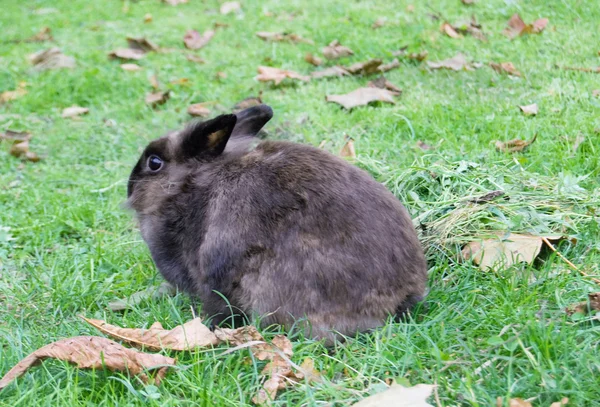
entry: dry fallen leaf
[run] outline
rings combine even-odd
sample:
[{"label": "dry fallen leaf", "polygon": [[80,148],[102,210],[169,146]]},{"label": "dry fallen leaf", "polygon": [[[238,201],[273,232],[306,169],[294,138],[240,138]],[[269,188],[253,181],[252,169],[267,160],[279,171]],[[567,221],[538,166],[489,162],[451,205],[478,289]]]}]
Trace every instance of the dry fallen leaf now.
[{"label": "dry fallen leaf", "polygon": [[167,282],[163,282],[157,287],[149,287],[144,290],[135,293],[131,295],[126,299],[120,299],[109,303],[107,308],[114,312],[115,311],[122,311],[134,307],[147,300],[157,300],[169,296],[176,295],[177,289]]},{"label": "dry fallen leaf", "polygon": [[528,105],[519,106],[520,110],[527,116],[532,115],[537,115],[539,110],[538,107],[539,106],[535,103]]},{"label": "dry fallen leaf", "polygon": [[402,90],[389,81],[383,76],[380,77],[370,82],[366,86],[389,90],[398,94],[399,94],[403,91]]},{"label": "dry fallen leaf", "polygon": [[183,39],[185,46],[189,49],[196,50],[206,46],[215,34],[215,30],[206,30],[201,36],[198,31],[192,30],[188,30],[185,34]]},{"label": "dry fallen leaf", "polygon": [[219,340],[215,334],[206,326],[201,322],[200,318],[195,318],[170,330],[163,329],[159,322],[154,324],[148,329],[128,328],[123,328],[109,324],[101,320],[89,319],[82,316],[81,318],[102,332],[112,337],[126,342],[134,346],[141,347],[156,351],[164,349],[183,351],[201,347],[206,347],[218,344]]},{"label": "dry fallen leaf", "polygon": [[561,407],[567,405],[569,400],[568,398],[564,397],[559,401],[555,402],[550,405],[550,407]]},{"label": "dry fallen leaf", "polygon": [[504,267],[509,267],[514,264],[521,262],[532,263],[538,255],[543,245],[543,238],[555,242],[563,239],[563,235],[555,235],[537,236],[525,234],[521,234],[509,233],[505,235],[498,233],[496,237],[468,243],[462,250],[463,257],[467,260],[472,259],[474,264],[478,265],[481,270],[494,269],[498,264]]},{"label": "dry fallen leaf", "polygon": [[145,99],[146,103],[152,107],[155,107],[159,105],[163,104],[169,99],[170,95],[170,91],[161,91],[153,93],[147,95]]},{"label": "dry fallen leaf", "polygon": [[462,3],[466,5],[471,5],[475,3],[475,0],[461,0]]},{"label": "dry fallen leaf", "polygon": [[145,54],[145,52],[141,50],[137,49],[125,48],[121,48],[116,50],[109,53],[109,57],[115,59],[117,58],[123,60],[139,60],[143,58]]},{"label": "dry fallen leaf", "polygon": [[359,74],[367,75],[374,73],[379,72],[379,68],[382,63],[382,60],[377,58],[378,59],[373,59],[363,62],[355,63],[345,68],[347,72],[348,72],[354,75]]},{"label": "dry fallen leaf", "polygon": [[160,84],[158,78],[156,74],[149,76],[148,79],[153,89],[157,90],[160,88]]},{"label": "dry fallen leaf", "polygon": [[234,105],[233,109],[233,113],[237,113],[248,108],[252,107],[257,106],[263,103],[259,93],[259,97],[253,97],[255,96],[248,97],[239,102]]},{"label": "dry fallen leaf", "polygon": [[381,72],[387,72],[393,69],[400,67],[400,63],[398,59],[396,57],[392,62],[385,64],[380,65],[377,69]]},{"label": "dry fallen leaf", "polygon": [[143,68],[138,65],[133,63],[127,63],[119,65],[121,68],[126,71],[138,71],[142,69]]},{"label": "dry fallen leaf", "polygon": [[416,144],[421,150],[425,151],[433,149],[433,147],[420,140],[418,140]]},{"label": "dry fallen leaf", "polygon": [[25,141],[29,141],[31,138],[31,133],[27,132],[14,131],[9,129],[4,132],[6,133],[0,133],[0,141],[4,140],[14,142],[12,143],[17,143]]},{"label": "dry fallen leaf", "polygon": [[515,139],[507,141],[508,142],[495,141],[495,147],[498,151],[511,153],[516,152],[520,152],[529,146],[534,143],[537,137],[537,133],[531,140],[527,140]]},{"label": "dry fallen leaf", "polygon": [[571,315],[577,313],[584,315],[600,312],[600,292],[593,293],[588,293],[588,301],[584,301],[570,306],[566,309],[566,314]]},{"label": "dry fallen leaf", "polygon": [[345,46],[342,46],[338,40],[334,40],[327,46],[322,49],[322,52],[326,59],[332,60],[337,59],[355,54],[351,49]]},{"label": "dry fallen leaf", "polygon": [[146,53],[149,52],[155,52],[159,50],[159,47],[144,37],[127,37],[126,39],[130,48],[132,49],[139,50]]},{"label": "dry fallen leaf", "polygon": [[17,142],[11,146],[9,153],[14,157],[33,162],[37,162],[40,161],[40,157],[35,153],[29,150],[29,138],[23,141]]},{"label": "dry fallen leaf", "polygon": [[366,87],[364,88],[360,88],[347,94],[341,95],[329,95],[326,97],[326,101],[340,104],[347,109],[351,109],[358,106],[366,105],[372,102],[378,101],[395,104],[393,97],[398,93],[383,89]]},{"label": "dry fallen leaf", "polygon": [[310,77],[301,75],[295,72],[287,70],[271,67],[263,66],[259,66],[258,71],[259,75],[256,76],[255,79],[264,82],[272,81],[276,85],[280,84],[285,78],[296,79],[303,81],[309,81]]},{"label": "dry fallen leaf", "polygon": [[353,159],[356,158],[356,154],[354,146],[354,140],[350,137],[346,135],[345,138],[345,142],[341,149],[339,154],[341,157],[345,157]]},{"label": "dry fallen leaf", "polygon": [[418,384],[411,387],[406,387],[396,384],[392,384],[389,388],[381,392],[368,397],[351,406],[356,407],[434,407],[426,401],[431,395],[435,385]]},{"label": "dry fallen leaf", "polygon": [[163,2],[168,4],[172,6],[175,6],[179,4],[183,4],[188,3],[189,0],[162,0]]},{"label": "dry fallen leaf", "polygon": [[444,60],[437,62],[430,62],[432,61],[427,62],[428,66],[433,69],[448,69],[456,71],[465,70],[471,69],[468,64],[465,57],[461,52],[452,58]]},{"label": "dry fallen leaf", "polygon": [[26,39],[25,42],[36,42],[53,41],[53,37],[51,33],[51,29],[48,27],[42,27],[39,32],[32,36]]},{"label": "dry fallen leaf", "polygon": [[548,24],[549,20],[544,18],[537,20],[531,24],[526,24],[522,19],[518,13],[512,16],[509,20],[506,28],[503,32],[503,34],[512,39],[522,35],[532,33],[536,34],[542,32]]},{"label": "dry fallen leaf", "polygon": [[62,117],[65,118],[71,118],[89,113],[89,108],[87,108],[76,106],[73,106],[63,109],[62,113]]},{"label": "dry fallen leaf", "polygon": [[275,32],[257,32],[256,35],[260,38],[266,41],[270,41],[277,42],[286,41],[294,43],[302,43],[313,44],[313,41],[304,38],[299,35],[291,33]]},{"label": "dry fallen leaf", "polygon": [[462,37],[449,22],[444,22],[441,27],[441,31],[451,38],[460,38]]},{"label": "dry fallen leaf", "polygon": [[429,52],[425,50],[417,53],[410,53],[406,55],[407,60],[408,59],[415,60],[419,62],[421,62],[427,59],[428,53]]},{"label": "dry fallen leaf", "polygon": [[380,18],[382,17],[378,18],[377,18],[375,22],[372,25],[372,29],[376,29],[380,28],[384,26],[386,22],[385,18]]},{"label": "dry fallen leaf", "polygon": [[148,13],[144,15],[144,23],[148,23],[152,22],[153,18],[152,14]]},{"label": "dry fallen leaf", "polygon": [[344,68],[339,66],[332,66],[334,67],[327,68],[323,70],[311,72],[311,76],[313,78],[336,77],[346,76],[351,74]]},{"label": "dry fallen leaf", "polygon": [[306,53],[304,59],[307,62],[313,65],[314,66],[319,66],[323,64],[323,60],[320,58],[315,56],[311,53]]},{"label": "dry fallen leaf", "polygon": [[16,89],[11,91],[5,91],[1,93],[0,94],[0,104],[15,100],[27,94],[27,90],[25,89],[26,83],[24,82],[20,82],[22,83],[19,83]]},{"label": "dry fallen leaf", "polygon": [[211,111],[207,108],[205,103],[196,103],[198,104],[193,104],[188,107],[187,112],[189,114],[192,116],[199,117],[207,117],[210,115]]},{"label": "dry fallen leaf", "polygon": [[[508,407],[532,407],[532,404],[528,401],[524,400],[520,398],[510,398],[509,401]],[[504,405],[503,398],[501,397],[497,397],[496,404],[497,407],[503,407]]]},{"label": "dry fallen leaf", "polygon": [[470,20],[463,22],[458,23],[450,27],[458,34],[469,35],[481,41],[486,42],[488,37],[483,33],[481,24],[477,22],[474,16]]},{"label": "dry fallen leaf", "polygon": [[501,74],[505,73],[509,75],[521,77],[522,75],[516,68],[513,64],[512,62],[507,62],[497,63],[491,62],[489,65],[497,72]]},{"label": "dry fallen leaf", "polygon": [[169,366],[175,366],[175,359],[158,354],[149,354],[126,348],[117,343],[106,338],[90,336],[79,336],[60,340],[45,346],[35,351],[15,365],[0,381],[0,390],[6,387],[13,380],[22,375],[30,368],[45,359],[50,358],[66,361],[73,364],[82,369],[101,369],[106,368],[112,371],[127,371],[134,375],[138,375],[145,383],[148,379],[144,371],[154,369],[158,369],[155,379],[158,384],[164,376]]},{"label": "dry fallen leaf", "polygon": [[224,15],[234,12],[236,12],[236,13],[241,11],[241,6],[239,2],[226,2],[221,5],[220,9],[220,13]]},{"label": "dry fallen leaf", "polygon": [[42,50],[28,56],[31,63],[39,70],[55,69],[68,68],[75,68],[76,63],[74,58],[63,54],[59,48],[49,48],[51,49]]},{"label": "dry fallen leaf", "polygon": [[196,62],[194,63],[203,64],[207,62],[202,58],[198,56],[190,54],[188,54],[187,56],[186,54],[186,59],[191,62]]}]

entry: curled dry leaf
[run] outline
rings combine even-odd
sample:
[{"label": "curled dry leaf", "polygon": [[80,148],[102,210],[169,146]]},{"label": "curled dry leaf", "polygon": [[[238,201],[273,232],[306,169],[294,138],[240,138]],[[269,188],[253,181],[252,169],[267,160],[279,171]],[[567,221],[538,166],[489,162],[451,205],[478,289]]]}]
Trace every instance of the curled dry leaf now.
[{"label": "curled dry leaf", "polygon": [[385,18],[380,18],[382,17],[378,18],[377,18],[375,22],[373,23],[371,28],[373,29],[377,29],[383,27],[386,23],[386,22]]},{"label": "curled dry leaf", "polygon": [[495,146],[498,151],[511,153],[516,152],[520,152],[529,146],[534,143],[537,137],[537,133],[531,140],[526,140],[516,139],[510,140],[506,142],[496,141]]},{"label": "curled dry leaf", "polygon": [[192,30],[188,30],[185,34],[183,39],[185,46],[189,49],[196,50],[206,46],[215,34],[215,30],[206,30],[201,36],[198,31]]},{"label": "curled dry leaf", "polygon": [[170,96],[170,91],[161,91],[153,93],[147,95],[145,99],[145,102],[152,107],[156,107],[156,106],[164,104],[169,98]]},{"label": "curled dry leaf", "polygon": [[427,62],[428,66],[432,69],[448,69],[456,71],[467,70],[471,70],[472,68],[467,62],[465,55],[460,53],[452,58],[444,60],[437,62]]},{"label": "curled dry leaf", "polygon": [[347,76],[351,74],[344,68],[339,66],[332,66],[334,67],[327,68],[323,70],[317,71],[311,73],[311,77],[316,79],[320,78],[329,77],[336,77]]},{"label": "curled dry leaf", "polygon": [[149,287],[144,290],[134,293],[126,299],[120,299],[109,303],[107,308],[113,311],[122,311],[134,307],[147,300],[157,300],[169,296],[174,296],[177,292],[176,288],[167,282],[163,282],[157,287]]},{"label": "curled dry leaf", "polygon": [[0,133],[0,141],[4,140],[13,142],[14,143],[19,143],[25,141],[29,141],[31,138],[31,133],[27,132],[23,132],[15,131],[9,129],[4,132],[6,133]]},{"label": "curled dry leaf", "polygon": [[588,301],[584,301],[570,306],[566,309],[566,314],[571,315],[577,313],[585,315],[592,313],[600,312],[600,292],[588,293]]},{"label": "curled dry leaf", "polygon": [[564,239],[566,237],[559,235],[533,236],[535,235],[509,233],[505,235],[498,233],[496,237],[477,241],[472,241],[465,246],[462,251],[463,258],[467,260],[472,259],[474,264],[478,265],[481,270],[494,269],[499,265],[505,267],[509,267],[514,264],[521,262],[531,264],[539,254],[544,243],[543,238],[552,242],[556,242]]},{"label": "curled dry leaf", "polygon": [[346,135],[345,138],[345,142],[343,146],[340,151],[339,155],[342,157],[349,158],[353,159],[356,158],[356,154],[354,144],[354,140],[350,137]]},{"label": "curled dry leaf", "polygon": [[534,34],[541,33],[545,28],[548,24],[549,20],[545,18],[538,19],[531,24],[526,24],[522,19],[518,13],[512,16],[509,20],[506,28],[503,32],[503,34],[512,39],[525,34]]},{"label": "curled dry leaf", "polygon": [[254,96],[248,97],[239,102],[234,105],[233,109],[233,113],[237,113],[248,108],[252,107],[257,106],[263,103],[259,93],[259,96],[255,97]]},{"label": "curled dry leaf", "polygon": [[555,402],[550,405],[550,407],[561,407],[567,405],[569,400],[568,398],[564,397],[559,401]]},{"label": "curled dry leaf", "polygon": [[148,77],[149,82],[153,89],[157,90],[160,88],[160,84],[158,78],[156,74],[155,74]]},{"label": "curled dry leaf", "polygon": [[142,69],[142,67],[136,64],[132,63],[127,63],[119,65],[121,68],[126,71],[138,71]]},{"label": "curled dry leaf", "polygon": [[329,95],[326,97],[326,101],[340,104],[347,109],[351,109],[358,106],[362,106],[377,101],[394,104],[395,102],[393,98],[398,93],[383,89],[368,87],[360,88],[347,94],[341,95]]},{"label": "curled dry leaf", "polygon": [[503,199],[509,199],[509,198],[504,191],[499,190],[495,190],[485,194],[484,195],[469,199],[468,202],[478,204],[482,204],[490,202],[498,198],[503,197],[505,198]]},{"label": "curled dry leaf", "polygon": [[[524,400],[520,398],[510,398],[508,402],[508,407],[532,407],[532,404],[528,401]],[[497,397],[496,404],[497,407],[504,407],[504,402],[502,397]]]},{"label": "curled dry leaf", "polygon": [[198,104],[193,104],[188,107],[187,112],[189,115],[197,117],[207,117],[210,115],[211,111],[207,108],[205,103],[196,103]]},{"label": "curled dry leaf", "polygon": [[82,107],[76,106],[73,106],[63,109],[62,113],[62,117],[65,118],[71,118],[89,113],[89,108]]},{"label": "curled dry leaf", "polygon": [[276,85],[280,84],[284,79],[288,78],[293,79],[297,79],[303,81],[309,81],[310,77],[301,75],[293,71],[276,68],[272,67],[260,66],[259,65],[258,70],[259,75],[256,76],[255,79],[264,82],[272,81]]},{"label": "curled dry leaf", "polygon": [[50,49],[42,50],[28,56],[31,63],[39,70],[59,69],[66,68],[74,68],[76,64],[75,59],[62,53],[60,49],[55,47]]},{"label": "curled dry leaf", "polygon": [[434,407],[426,401],[431,395],[435,386],[434,385],[420,384],[410,387],[406,387],[396,384],[392,384],[389,388],[381,392],[368,397],[352,405],[354,407],[380,407],[384,406],[405,407]]},{"label": "curled dry leaf", "polygon": [[423,51],[416,53],[412,53],[406,54],[406,58],[412,60],[417,60],[415,61],[421,62],[428,58],[428,51],[424,50]]},{"label": "curled dry leaf", "polygon": [[470,35],[475,38],[481,41],[486,42],[487,38],[482,30],[482,26],[476,20],[474,16],[471,19],[465,22],[461,22],[451,26],[454,31],[460,34],[466,35]]},{"label": "curled dry leaf", "polygon": [[29,139],[23,141],[17,142],[11,146],[9,153],[13,156],[27,161],[36,162],[40,161],[40,157],[35,153],[29,150]]},{"label": "curled dry leaf", "polygon": [[398,59],[396,57],[391,63],[385,64],[380,65],[378,69],[381,72],[387,72],[393,69],[400,67],[400,63]]},{"label": "curled dry leaf", "polygon": [[15,100],[19,98],[20,98],[28,93],[26,89],[25,90],[26,83],[24,82],[20,82],[22,83],[19,83],[16,89],[11,91],[5,91],[1,93],[0,94],[0,104]]},{"label": "curled dry leaf", "polygon": [[315,56],[311,53],[306,53],[304,59],[307,62],[313,65],[314,66],[319,66],[323,64],[323,60],[320,58]]},{"label": "curled dry leaf", "polygon": [[501,74],[505,73],[509,75],[521,77],[522,75],[516,68],[513,64],[512,62],[507,62],[497,63],[491,62],[489,65],[497,72]]},{"label": "curled dry leaf", "polygon": [[113,59],[130,60],[139,60],[143,58],[145,54],[145,52],[141,50],[137,49],[125,48],[121,48],[116,50],[109,53],[109,57]]},{"label": "curled dry leaf", "polygon": [[535,103],[528,105],[519,106],[520,110],[527,116],[533,115],[537,115],[539,110],[538,107],[539,106]]},{"label": "curled dry leaf", "polygon": [[273,32],[257,32],[256,35],[260,38],[266,41],[280,42],[285,41],[295,43],[302,43],[313,44],[313,40],[305,39],[299,35],[291,33]]},{"label": "curled dry leaf", "polygon": [[148,13],[144,15],[144,23],[148,23],[152,22],[153,18],[152,14]]},{"label": "curled dry leaf", "polygon": [[53,41],[53,37],[51,33],[51,29],[48,27],[42,27],[39,32],[32,36],[26,39],[25,42],[38,42]]},{"label": "curled dry leaf", "polygon": [[105,367],[112,371],[127,371],[134,375],[138,375],[145,383],[148,379],[144,371],[157,369],[155,379],[158,384],[164,376],[169,366],[175,366],[175,359],[158,354],[149,354],[126,348],[119,344],[106,338],[90,336],[79,336],[56,341],[37,350],[22,360],[10,370],[6,374],[0,381],[0,390],[7,386],[14,379],[24,374],[27,370],[41,361],[50,358],[66,361],[73,364],[82,369],[101,369]]},{"label": "curled dry leaf", "polygon": [[216,335],[197,318],[191,320],[170,330],[163,329],[159,322],[154,324],[148,329],[128,328],[123,328],[109,324],[102,320],[90,319],[81,316],[82,319],[102,332],[112,337],[126,342],[137,347],[142,347],[153,350],[158,350],[167,349],[180,351],[184,351],[202,347],[206,347],[218,344],[219,340]]},{"label": "curled dry leaf", "polygon": [[395,85],[389,81],[383,76],[380,77],[370,82],[369,82],[367,86],[372,87],[389,90],[398,94],[401,94],[402,90]]},{"label": "curled dry leaf", "polygon": [[348,72],[354,75],[361,74],[366,75],[374,73],[379,72],[379,68],[382,64],[382,60],[377,58],[378,59],[373,59],[363,62],[355,63],[345,68],[347,72]]},{"label": "curled dry leaf", "polygon": [[326,59],[330,60],[337,59],[355,54],[351,49],[345,46],[341,45],[338,40],[334,40],[327,46],[322,49],[322,52]]},{"label": "curled dry leaf", "polygon": [[220,9],[220,13],[224,15],[231,14],[229,13],[235,12],[237,13],[241,11],[241,6],[239,2],[234,1],[232,2],[226,2],[221,5]]},{"label": "curled dry leaf", "polygon": [[126,39],[130,48],[132,49],[139,50],[145,53],[150,52],[155,52],[159,50],[158,46],[144,37],[127,37]]},{"label": "curled dry leaf", "polygon": [[455,38],[460,38],[462,37],[449,22],[444,22],[441,27],[441,31],[447,35],[448,37]]}]

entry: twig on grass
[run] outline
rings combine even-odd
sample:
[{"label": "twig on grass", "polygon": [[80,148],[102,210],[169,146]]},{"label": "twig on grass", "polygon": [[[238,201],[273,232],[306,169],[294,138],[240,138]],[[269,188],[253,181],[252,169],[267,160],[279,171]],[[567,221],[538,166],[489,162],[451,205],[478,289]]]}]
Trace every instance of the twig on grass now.
[{"label": "twig on grass", "polygon": [[600,279],[595,278],[590,276],[582,270],[577,267],[557,250],[547,238],[542,236],[543,237],[541,237],[543,241],[552,251],[556,253],[559,258],[560,258],[570,266],[573,270],[578,272],[584,276],[589,278],[593,281],[598,284],[600,284]]}]

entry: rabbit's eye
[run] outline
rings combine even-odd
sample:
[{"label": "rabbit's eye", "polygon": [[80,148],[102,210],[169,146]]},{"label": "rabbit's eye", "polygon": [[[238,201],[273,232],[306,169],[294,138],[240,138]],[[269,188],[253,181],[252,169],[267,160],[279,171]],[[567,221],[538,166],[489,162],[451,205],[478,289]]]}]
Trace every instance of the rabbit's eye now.
[{"label": "rabbit's eye", "polygon": [[159,157],[155,155],[151,155],[148,159],[147,164],[150,171],[155,172],[159,171],[163,166],[163,160]]}]

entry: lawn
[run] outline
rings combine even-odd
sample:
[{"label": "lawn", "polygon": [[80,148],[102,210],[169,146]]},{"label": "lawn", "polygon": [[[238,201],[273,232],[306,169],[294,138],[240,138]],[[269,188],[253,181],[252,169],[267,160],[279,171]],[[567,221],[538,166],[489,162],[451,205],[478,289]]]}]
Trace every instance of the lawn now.
[{"label": "lawn", "polygon": [[[600,105],[598,73],[560,69],[565,66],[594,68],[600,64],[600,8],[584,0],[479,0],[467,7],[460,0],[404,1],[241,0],[243,14],[221,15],[216,0],[199,1],[173,6],[157,1],[3,0],[0,19],[0,92],[13,90],[26,81],[26,95],[0,105],[0,129],[32,132],[31,150],[43,157],[38,163],[22,162],[9,154],[10,143],[0,143],[0,375],[37,348],[64,337],[99,334],[77,317],[81,314],[124,326],[147,327],[157,320],[169,329],[192,318],[189,299],[182,295],[142,303],[123,313],[107,311],[108,302],[161,283],[132,215],[124,206],[127,176],[147,142],[190,120],[186,110],[191,103],[206,102],[213,115],[229,111],[242,99],[260,94],[276,115],[266,128],[271,139],[294,140],[339,152],[346,135],[354,138],[357,165],[369,171],[406,204],[417,225],[429,259],[429,292],[427,300],[405,323],[394,323],[331,348],[293,334],[294,362],[312,358],[323,377],[322,383],[302,384],[281,392],[274,406],[346,406],[384,388],[386,382],[438,384],[439,406],[494,406],[498,397],[532,399],[532,405],[546,407],[566,396],[570,406],[592,406],[600,400],[600,323],[591,316],[573,318],[564,309],[600,289],[591,277],[600,278]],[[145,386],[136,378],[120,373],[79,370],[63,362],[47,361],[0,392],[1,406],[68,405],[246,406],[261,385],[261,363],[245,349],[223,356],[218,349],[175,354],[179,362],[159,387]],[[407,45],[407,53],[428,50],[428,61],[444,60],[462,52],[470,62],[483,63],[479,70],[443,71],[400,56],[400,68],[385,73],[388,80],[404,90],[394,105],[379,103],[347,111],[325,100],[326,95],[347,93],[376,78],[360,76],[326,78],[305,83],[286,79],[279,87],[255,81],[257,66],[266,65],[308,74],[317,69],[303,60],[307,51],[321,57],[321,48],[336,39],[353,50],[354,55],[326,65],[354,63],[378,57],[391,62],[394,52]],[[493,230],[541,234],[558,233],[578,239],[556,245],[563,258],[547,250],[533,265],[521,264],[484,272],[470,262],[459,262],[460,246]],[[148,54],[138,62],[142,71],[126,72],[107,53],[126,46],[126,36],[144,36],[167,50]],[[77,60],[75,69],[36,71],[26,58],[30,53],[55,45]],[[510,39],[501,33],[514,12],[528,22],[544,17],[550,21],[544,32]],[[441,23],[469,19],[473,14],[489,39],[487,43],[468,35],[453,39],[440,31]],[[225,24],[200,51],[185,50],[182,39],[188,28],[204,32],[217,22]],[[258,31],[287,31],[314,41],[309,43],[264,42],[254,34]],[[144,103],[154,74],[163,89],[171,89],[171,99],[154,109]],[[494,146],[495,140],[530,139],[538,137],[523,153],[498,152]],[[493,71],[489,62],[512,62],[522,74],[520,78]],[[22,42],[45,26],[51,27],[54,43]],[[465,201],[495,190],[503,190],[507,197],[476,205]],[[62,109],[74,105],[89,107],[89,114],[76,119],[61,118]],[[540,107],[537,116],[525,116],[517,107],[534,103]],[[204,65],[185,59],[188,53],[205,59]],[[371,28],[378,18],[386,19],[382,28]],[[418,141],[432,147],[423,151]],[[263,331],[267,339],[277,332]]]}]

